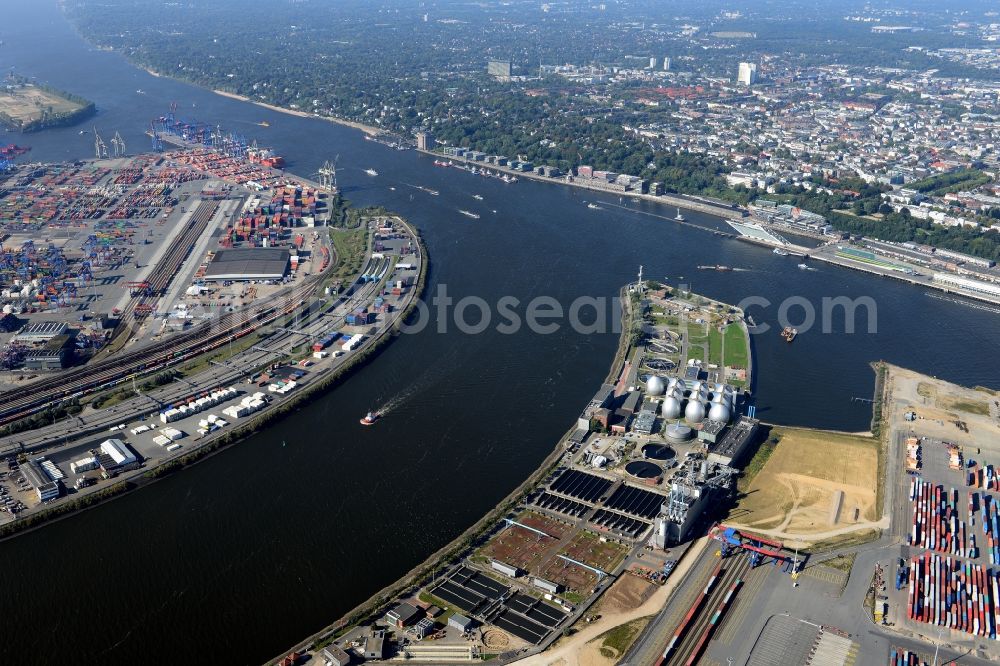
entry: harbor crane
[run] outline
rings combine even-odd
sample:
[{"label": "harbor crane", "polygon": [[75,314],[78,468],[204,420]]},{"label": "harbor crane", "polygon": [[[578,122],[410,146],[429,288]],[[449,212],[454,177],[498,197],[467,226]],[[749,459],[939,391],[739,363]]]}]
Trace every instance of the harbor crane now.
[{"label": "harbor crane", "polygon": [[113,154],[115,158],[126,157],[126,148],[124,139],[121,137],[120,133],[116,131],[114,136],[111,141],[113,148]]},{"label": "harbor crane", "polygon": [[95,157],[98,159],[106,159],[109,157],[107,146],[99,134],[95,125],[93,129],[95,138]]},{"label": "harbor crane", "polygon": [[320,179],[320,184],[322,188],[327,190],[331,195],[336,193],[338,188],[336,177],[336,166],[339,159],[339,154],[332,163],[328,159],[323,165],[318,172]]}]

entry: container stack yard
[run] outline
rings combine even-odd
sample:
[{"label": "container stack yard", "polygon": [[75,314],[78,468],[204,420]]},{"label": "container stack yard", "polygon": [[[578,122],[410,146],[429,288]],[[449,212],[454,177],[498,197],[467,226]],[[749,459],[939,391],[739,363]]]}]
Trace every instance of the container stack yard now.
[{"label": "container stack yard", "polygon": [[964,563],[952,557],[929,553],[909,559],[909,590],[907,606],[907,616],[912,619],[983,637],[996,638],[996,628],[1000,613],[997,603],[998,591],[998,574],[978,564]]},{"label": "container stack yard", "polygon": [[[235,247],[245,244],[252,247],[268,247],[291,238],[293,228],[305,226],[312,227],[316,222],[318,194],[316,190],[307,186],[289,184],[275,188],[269,201],[264,204],[260,198],[251,199],[247,204],[239,220],[226,229],[222,243],[224,247]],[[300,236],[294,239],[296,247],[301,247],[304,238]]]},{"label": "container stack yard", "polygon": [[966,482],[968,486],[984,490],[995,491],[1000,491],[1000,475],[993,465],[985,463],[980,464],[978,461],[970,461],[966,477]]},{"label": "container stack yard", "polygon": [[911,529],[908,540],[911,545],[962,557],[968,557],[966,545],[966,525],[958,516],[959,494],[957,488],[946,489],[940,485],[935,485],[918,478],[912,478],[910,484],[910,500],[913,506]]},{"label": "container stack yard", "polygon": [[979,509],[983,533],[985,534],[985,548],[990,564],[1000,565],[1000,520],[998,506],[998,501],[994,496],[984,493],[980,496],[975,493],[970,493],[970,509]]},{"label": "container stack yard", "polygon": [[[890,651],[890,658],[887,666],[931,666],[919,653],[893,646]],[[945,666],[952,666],[952,662],[948,662]]]}]

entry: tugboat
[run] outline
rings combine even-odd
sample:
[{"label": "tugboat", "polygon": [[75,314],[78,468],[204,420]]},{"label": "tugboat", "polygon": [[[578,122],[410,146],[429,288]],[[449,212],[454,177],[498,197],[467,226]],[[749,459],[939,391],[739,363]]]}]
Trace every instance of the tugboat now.
[{"label": "tugboat", "polygon": [[381,415],[377,412],[368,411],[367,415],[360,420],[360,424],[364,426],[370,426],[375,424]]}]

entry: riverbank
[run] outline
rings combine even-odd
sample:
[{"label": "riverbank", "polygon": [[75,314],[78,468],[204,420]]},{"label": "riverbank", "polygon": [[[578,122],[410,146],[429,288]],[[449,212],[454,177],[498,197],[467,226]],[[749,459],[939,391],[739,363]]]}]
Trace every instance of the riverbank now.
[{"label": "riverbank", "polygon": [[278,106],[255,100],[245,96],[217,89],[212,89],[212,92],[221,96],[253,104],[276,112],[303,118],[314,118],[357,129],[370,135],[377,135],[385,131],[376,127],[357,122],[330,116],[325,116],[313,113]]},{"label": "riverbank", "polygon": [[[269,402],[266,407],[244,421],[199,440],[190,448],[171,457],[165,457],[152,464],[118,475],[111,486],[94,486],[50,504],[39,511],[23,513],[11,522],[0,525],[0,541],[6,540],[137,490],[173,473],[197,463],[245,439],[301,407],[306,401],[314,399],[367,364],[398,332],[417,306],[425,290],[429,262],[425,246],[417,229],[400,217],[394,216],[407,231],[419,253],[419,270],[417,278],[402,307],[376,332],[366,340],[342,364],[324,367],[314,366],[310,374],[312,381],[303,382],[297,391],[279,402]],[[322,283],[323,273],[317,273],[314,280],[314,289]],[[108,436],[94,432],[93,444]],[[296,358],[294,346],[284,360]],[[248,377],[259,368],[245,368]],[[123,419],[129,421],[142,414],[137,413]],[[301,303],[308,304],[308,296]]]}]

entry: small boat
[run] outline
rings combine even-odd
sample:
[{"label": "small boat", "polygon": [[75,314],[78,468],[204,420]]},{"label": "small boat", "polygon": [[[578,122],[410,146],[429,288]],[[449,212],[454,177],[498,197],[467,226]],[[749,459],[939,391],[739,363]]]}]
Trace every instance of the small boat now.
[{"label": "small boat", "polygon": [[270,123],[268,121],[264,120],[257,123],[258,126],[263,127],[270,127]]},{"label": "small boat", "polygon": [[804,263],[800,263],[797,265],[800,270],[809,270],[809,266]]},{"label": "small boat", "polygon": [[588,203],[587,207],[590,209],[599,210],[601,210],[601,207],[591,202],[592,203]]},{"label": "small boat", "polygon": [[785,327],[781,333],[781,337],[784,338],[786,342],[790,343],[794,340],[797,335],[797,329],[790,327]]},{"label": "small boat", "polygon": [[473,212],[465,210],[459,210],[460,213],[468,217],[475,219],[480,219],[480,215],[477,214]]},{"label": "small boat", "polygon": [[136,92],[138,94],[146,94],[144,93],[146,92],[141,89],[137,89]]},{"label": "small boat", "polygon": [[474,194],[473,197],[474,198],[481,201],[483,200],[483,196],[479,194]]},{"label": "small boat", "polygon": [[79,135],[83,135],[87,134],[87,130],[80,130],[79,133]]},{"label": "small boat", "polygon": [[389,188],[391,191],[395,191],[396,188],[394,186],[390,186]]},{"label": "small boat", "polygon": [[374,425],[381,416],[380,412],[375,412],[369,411],[366,416],[360,419],[360,424],[365,426],[369,426]]},{"label": "small boat", "polygon": [[364,170],[364,172],[368,175],[373,177],[378,176],[378,172],[374,169],[373,168],[369,168]]},{"label": "small boat", "polygon": [[683,216],[679,207],[677,209],[677,213],[675,217],[675,221],[685,221],[685,217]]},{"label": "small boat", "polygon": [[788,252],[782,249],[778,248],[774,248],[772,252],[776,255],[783,256],[788,256],[789,254]]},{"label": "small boat", "polygon": [[436,166],[445,167],[449,167],[450,165],[451,164],[442,160],[434,160],[434,165]]}]

